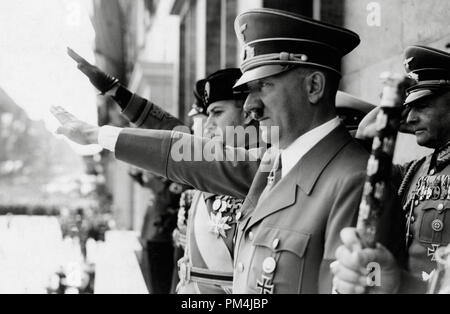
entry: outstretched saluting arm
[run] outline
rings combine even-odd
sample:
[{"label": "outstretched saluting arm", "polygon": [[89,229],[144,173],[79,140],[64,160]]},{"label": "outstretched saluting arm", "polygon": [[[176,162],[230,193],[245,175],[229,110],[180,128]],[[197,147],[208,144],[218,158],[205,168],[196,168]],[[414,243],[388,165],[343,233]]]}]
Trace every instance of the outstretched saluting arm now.
[{"label": "outstretched saluting arm", "polygon": [[121,85],[118,79],[105,73],[97,67],[91,64],[73,50],[68,47],[67,53],[77,64],[78,69],[87,76],[91,83],[102,95],[111,96],[113,100],[117,103],[122,110],[122,115],[132,123],[139,128],[152,129],[171,130],[178,126],[183,125],[181,121],[170,114],[155,104],[131,92],[125,87]]},{"label": "outstretched saluting arm", "polygon": [[[246,197],[261,162],[257,152],[216,144],[210,140],[193,136],[188,134],[163,130],[148,130],[126,129],[111,127],[104,127],[100,128],[81,121],[61,107],[54,107],[51,111],[61,124],[57,132],[65,136],[69,139],[81,145],[99,144],[104,148],[114,151],[117,159],[144,169],[175,182],[191,186],[199,190],[221,195],[228,195],[242,199]],[[213,156],[208,153],[213,145],[215,150]],[[223,156],[223,158],[215,158],[214,156]]]}]

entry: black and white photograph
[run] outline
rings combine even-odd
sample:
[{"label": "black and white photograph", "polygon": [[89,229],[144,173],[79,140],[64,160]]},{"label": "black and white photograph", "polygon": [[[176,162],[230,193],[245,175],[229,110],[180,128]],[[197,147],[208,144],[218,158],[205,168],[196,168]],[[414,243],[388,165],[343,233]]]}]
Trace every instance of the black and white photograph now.
[{"label": "black and white photograph", "polygon": [[153,301],[171,307],[176,312],[263,311],[280,307],[281,300],[271,295],[410,294],[450,294],[450,2],[446,0],[0,0],[0,294],[69,294],[170,295]]}]

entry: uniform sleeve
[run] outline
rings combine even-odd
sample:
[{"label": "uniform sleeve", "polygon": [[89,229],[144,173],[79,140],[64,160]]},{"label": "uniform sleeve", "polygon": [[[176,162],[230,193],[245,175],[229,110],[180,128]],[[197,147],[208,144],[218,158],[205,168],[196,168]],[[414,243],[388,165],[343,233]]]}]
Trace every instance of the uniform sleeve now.
[{"label": "uniform sleeve", "polygon": [[[121,107],[124,108],[121,114],[138,128],[149,129],[172,130],[176,127],[184,125],[181,121],[170,114],[152,102],[148,101],[137,95],[131,93],[123,87],[117,91],[117,97],[114,97],[115,102],[122,103]],[[124,93],[124,91],[128,91],[128,93]],[[122,95],[127,95],[125,96],[119,97]],[[126,103],[126,105],[122,104]]]},{"label": "uniform sleeve", "polygon": [[228,195],[241,199],[245,199],[253,180],[259,168],[260,160],[248,151],[244,149],[234,148],[212,143],[206,139],[195,137],[184,133],[156,130],[147,130],[125,129],[120,133],[115,150],[116,158],[122,161],[150,171],[155,174],[165,177],[172,181],[193,187],[198,190],[220,195]]},{"label": "uniform sleeve", "polygon": [[330,294],[332,290],[332,276],[330,270],[330,265],[335,259],[335,253],[337,249],[342,243],[340,239],[340,233],[342,229],[356,225],[363,188],[365,178],[366,174],[361,172],[349,178],[338,181],[336,189],[334,202],[328,218],[324,244],[324,253],[319,276],[319,293],[324,294]]},{"label": "uniform sleeve", "polygon": [[[319,281],[319,288],[321,293],[330,293],[332,286],[332,279],[329,266],[335,259],[335,253],[337,248],[341,245],[340,234],[341,230],[346,227],[356,226],[366,173],[362,172],[359,174],[347,179],[339,184],[339,188],[336,199],[328,219],[325,240],[324,254]],[[377,242],[383,244],[395,257],[398,263],[402,268],[406,268],[406,252],[404,235],[405,225],[405,220],[401,210],[395,188],[391,186],[388,192],[388,201],[378,222]]]}]

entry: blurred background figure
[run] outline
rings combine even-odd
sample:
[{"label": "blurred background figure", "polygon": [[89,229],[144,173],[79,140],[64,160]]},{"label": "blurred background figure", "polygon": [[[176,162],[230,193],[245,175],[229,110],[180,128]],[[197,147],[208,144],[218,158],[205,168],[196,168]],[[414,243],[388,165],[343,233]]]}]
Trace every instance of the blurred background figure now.
[{"label": "blurred background figure", "polygon": [[155,294],[166,294],[170,293],[174,264],[174,248],[172,235],[177,223],[178,208],[180,203],[180,197],[184,189],[181,185],[169,181],[155,176],[147,172],[135,169],[130,173],[137,182],[144,187],[151,190],[153,196],[148,199],[148,203],[140,238],[143,247],[142,266],[144,270],[144,274],[150,293]]}]

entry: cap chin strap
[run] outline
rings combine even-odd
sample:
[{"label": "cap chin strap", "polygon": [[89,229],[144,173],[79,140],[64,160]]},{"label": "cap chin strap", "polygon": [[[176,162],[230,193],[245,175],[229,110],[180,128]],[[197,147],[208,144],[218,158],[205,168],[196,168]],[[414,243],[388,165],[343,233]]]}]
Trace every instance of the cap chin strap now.
[{"label": "cap chin strap", "polygon": [[245,72],[257,67],[268,65],[306,65],[323,68],[334,72],[341,76],[341,73],[335,69],[324,65],[312,62],[308,62],[308,56],[304,54],[296,54],[284,52],[276,53],[257,56],[250,58],[242,63],[241,68],[242,72]]},{"label": "cap chin strap", "polygon": [[275,53],[256,56],[249,58],[242,63],[241,68],[245,70],[246,69],[253,68],[255,64],[255,63],[259,63],[267,61],[281,61],[286,62],[293,61],[304,62],[308,61],[308,56],[304,54],[296,54],[284,52],[280,53]]},{"label": "cap chin strap", "polygon": [[423,89],[428,88],[432,89],[443,88],[450,88],[450,80],[428,80],[426,81],[422,81],[407,90],[407,91],[408,96],[410,94],[418,89]]}]

